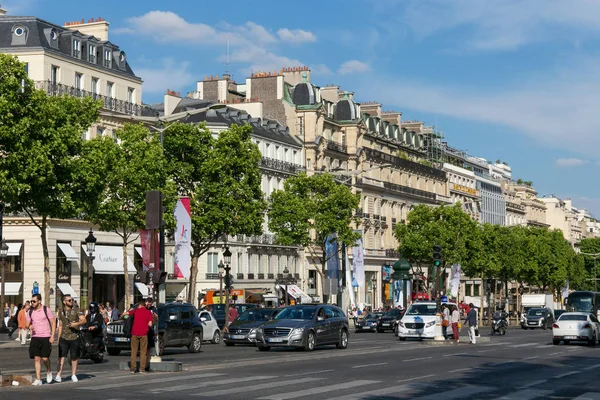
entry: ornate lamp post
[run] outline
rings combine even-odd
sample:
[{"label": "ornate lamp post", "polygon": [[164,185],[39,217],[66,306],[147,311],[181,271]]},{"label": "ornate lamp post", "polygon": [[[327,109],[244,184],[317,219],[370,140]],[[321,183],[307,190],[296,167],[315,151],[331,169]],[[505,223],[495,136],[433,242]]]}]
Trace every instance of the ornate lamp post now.
[{"label": "ornate lamp post", "polygon": [[225,329],[227,329],[229,322],[229,305],[230,291],[232,287],[231,284],[231,277],[230,273],[231,267],[230,268],[232,254],[227,245],[223,254],[225,277],[225,288],[226,292],[225,307]]},{"label": "ornate lamp post", "polygon": [[277,285],[284,285],[285,287],[285,305],[288,306],[289,302],[288,285],[292,285],[297,283],[296,279],[291,275],[289,270],[287,266],[286,266],[283,271],[283,277],[276,280]]},{"label": "ornate lamp post", "polygon": [[372,275],[371,282],[372,295],[371,302],[371,310],[373,310],[375,306],[375,301],[376,289],[377,279],[375,275]]},{"label": "ornate lamp post", "polygon": [[86,245],[87,257],[87,262],[83,264],[85,268],[84,273],[84,278],[82,282],[83,288],[82,287],[81,305],[82,309],[86,309],[90,302],[91,297],[93,297],[93,270],[92,272],[94,256],[96,242],[97,240],[93,234],[91,227],[89,233],[85,240]]},{"label": "ornate lamp post", "polygon": [[[5,271],[7,263],[8,250],[8,246],[4,238],[3,238],[1,242],[0,249],[1,276],[1,295],[0,303],[4,308],[5,300]],[[6,328],[3,317],[0,327],[3,332]]]}]

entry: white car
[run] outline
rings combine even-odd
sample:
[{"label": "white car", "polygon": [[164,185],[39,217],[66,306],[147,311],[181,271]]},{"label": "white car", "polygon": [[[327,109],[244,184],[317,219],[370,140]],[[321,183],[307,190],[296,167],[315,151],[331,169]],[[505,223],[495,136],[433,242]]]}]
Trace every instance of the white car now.
[{"label": "white car", "polygon": [[580,312],[566,312],[561,315],[557,321],[556,320],[552,326],[553,336],[553,344],[558,345],[562,339],[566,345],[571,341],[585,341],[592,346],[596,344],[600,339],[600,323],[596,317],[592,314]]},{"label": "white car", "polygon": [[203,341],[209,341],[214,344],[220,343],[221,339],[221,332],[218,326],[215,318],[210,311],[200,311],[198,316],[202,323],[203,327]]},{"label": "white car", "polygon": [[397,333],[399,340],[404,341],[408,338],[415,338],[422,339],[424,338],[431,339],[435,338],[436,315],[438,310],[436,302],[417,302],[410,305],[406,312],[397,325]]}]

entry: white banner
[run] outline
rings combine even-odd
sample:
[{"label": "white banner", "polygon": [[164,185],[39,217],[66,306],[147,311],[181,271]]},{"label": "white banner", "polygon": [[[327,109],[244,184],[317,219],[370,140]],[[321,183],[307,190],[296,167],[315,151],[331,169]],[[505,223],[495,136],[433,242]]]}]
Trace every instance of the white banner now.
[{"label": "white banner", "polygon": [[365,277],[364,260],[364,256],[362,238],[359,238],[353,250],[354,274],[353,286],[365,287]]},{"label": "white banner", "polygon": [[178,199],[174,212],[174,216],[176,221],[175,242],[174,263],[174,274],[175,278],[189,278],[190,274],[191,260],[191,222],[190,199],[186,197],[183,197]]},{"label": "white banner", "polygon": [[451,297],[457,298],[459,292],[460,286],[461,267],[460,264],[453,264],[451,268],[450,284],[449,293]]},{"label": "white banner", "polygon": [[346,258],[346,289],[348,293],[350,305],[352,309],[353,308],[357,306],[356,301],[354,290],[352,284],[352,269],[348,267],[351,265],[349,261],[349,257],[346,251],[344,255]]}]

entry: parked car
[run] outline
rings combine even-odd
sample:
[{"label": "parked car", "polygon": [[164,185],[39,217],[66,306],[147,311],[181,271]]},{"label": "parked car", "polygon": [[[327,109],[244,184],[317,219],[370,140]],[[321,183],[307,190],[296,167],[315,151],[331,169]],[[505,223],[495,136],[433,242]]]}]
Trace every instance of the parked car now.
[{"label": "parked car", "polygon": [[522,321],[521,326],[524,329],[530,329],[541,328],[545,330],[551,328],[554,321],[553,313],[550,309],[546,308],[530,308],[527,312],[524,320]]},{"label": "parked car", "polygon": [[[203,325],[198,316],[198,311],[191,303],[173,303],[159,304],[158,309],[158,336],[159,354],[163,354],[166,347],[188,347],[190,352],[195,353],[200,352],[203,336]],[[111,322],[107,325],[105,342],[108,354],[114,356],[119,355],[122,350],[130,351],[130,339],[125,336],[123,332],[124,320]]]},{"label": "parked car", "polygon": [[383,313],[369,313],[357,320],[355,326],[355,332],[369,331],[373,332],[377,331],[379,317],[380,319]]},{"label": "parked car", "polygon": [[[212,313],[216,319],[219,329],[224,330],[225,320],[225,304],[209,304],[208,307],[212,308]],[[239,315],[240,315],[250,308],[257,308],[258,306],[257,304],[247,303],[241,304],[235,304]]]},{"label": "parked car", "polygon": [[266,322],[272,319],[277,313],[281,311],[281,308],[250,308],[240,315],[235,321],[231,323],[227,331],[223,335],[223,340],[226,346],[233,346],[236,344],[249,344],[254,345],[256,342],[256,330]]},{"label": "parked car", "polygon": [[384,313],[382,317],[378,321],[377,328],[377,332],[383,332],[387,330],[395,331],[396,326],[397,322],[401,319],[404,314],[404,311],[399,309],[391,309]]},{"label": "parked car", "polygon": [[203,341],[209,341],[214,344],[220,343],[221,339],[221,331],[218,326],[217,322],[213,314],[206,310],[201,310],[198,315],[201,322],[203,326]]},{"label": "parked car", "polygon": [[553,344],[558,345],[562,340],[566,345],[572,341],[585,341],[591,346],[595,345],[600,339],[600,323],[594,315],[581,312],[564,312],[552,326],[553,338]]},{"label": "parked car", "polygon": [[349,337],[349,327],[348,320],[343,311],[338,306],[323,304],[307,304],[287,307],[275,316],[273,320],[265,322],[263,326],[258,328],[256,334],[256,341],[258,349],[262,351],[267,351],[272,347],[293,347],[313,351],[316,346],[334,344],[340,349],[347,349]]},{"label": "parked car", "polygon": [[435,335],[436,315],[438,310],[436,302],[426,301],[428,302],[418,302],[412,303],[398,323],[397,326],[397,333],[399,340],[404,341],[408,338],[412,338],[425,339],[423,338],[433,339]]}]

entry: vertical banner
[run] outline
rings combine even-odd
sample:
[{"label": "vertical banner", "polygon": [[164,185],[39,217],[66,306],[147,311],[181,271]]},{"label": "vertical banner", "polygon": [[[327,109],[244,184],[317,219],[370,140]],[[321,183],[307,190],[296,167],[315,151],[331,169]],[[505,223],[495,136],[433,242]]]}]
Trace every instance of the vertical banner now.
[{"label": "vertical banner", "polygon": [[[149,267],[152,262],[151,254],[152,244],[152,230],[140,230],[139,232],[142,252],[142,257],[143,271],[148,271]],[[159,261],[159,248],[160,247],[156,246],[155,253],[155,259]],[[158,243],[158,233],[159,232],[155,231],[155,243]],[[155,266],[156,270],[158,268]]]},{"label": "vertical banner", "polygon": [[334,280],[338,281],[339,277],[339,272],[338,249],[337,236],[334,234],[328,236],[325,242],[325,251],[327,262],[327,277]]},{"label": "vertical banner", "polygon": [[189,278],[191,263],[191,223],[190,200],[188,197],[182,197],[178,199],[174,212],[174,216],[176,221],[175,240],[174,265],[174,274],[175,278]]},{"label": "vertical banner", "polygon": [[403,288],[403,284],[404,280],[395,280],[393,284],[393,306],[395,307],[402,306],[404,309],[406,306],[403,300],[403,290],[405,290],[405,288]]},{"label": "vertical banner", "polygon": [[[350,304],[352,308],[357,307],[355,295],[353,287],[355,287],[351,284],[347,285],[347,289],[349,296]],[[352,270],[349,266],[351,265],[349,261],[349,258],[347,252],[343,255],[346,257],[346,282],[353,282]]]},{"label": "vertical banner", "polygon": [[460,264],[453,264],[451,268],[449,295],[456,299],[458,296],[460,285],[461,268]]},{"label": "vertical banner", "polygon": [[355,286],[355,282],[357,287],[365,287],[365,279],[364,258],[363,245],[362,238],[359,238],[353,248],[354,275],[353,287]]}]

